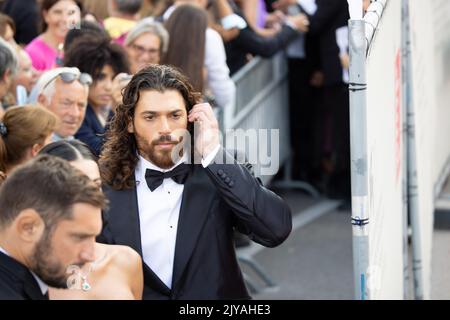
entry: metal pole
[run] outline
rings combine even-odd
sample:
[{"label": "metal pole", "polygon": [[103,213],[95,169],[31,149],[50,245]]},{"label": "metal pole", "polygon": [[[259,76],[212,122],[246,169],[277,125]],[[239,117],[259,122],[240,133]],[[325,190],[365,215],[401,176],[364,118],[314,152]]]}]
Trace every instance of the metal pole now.
[{"label": "metal pole", "polygon": [[409,289],[409,283],[410,279],[409,272],[409,260],[408,227],[408,155],[407,138],[408,136],[407,107],[409,84],[407,80],[408,78],[408,73],[407,62],[410,54],[408,37],[409,33],[409,23],[408,0],[402,0],[402,81],[403,85],[402,112],[403,130],[402,135],[403,139],[402,172],[402,196],[403,204],[402,208],[403,220],[403,266],[404,288],[404,299],[407,300],[410,298]]},{"label": "metal pole", "polygon": [[366,61],[367,43],[365,33],[365,20],[349,20],[350,68],[350,81],[349,85],[350,105],[351,155],[352,209],[353,255],[355,294],[355,298],[359,300],[365,300],[370,298],[367,283],[368,279],[367,275],[369,263],[369,254],[368,247],[369,243],[368,232],[369,215],[368,208],[368,180],[367,167],[368,163],[367,154],[367,115],[366,92],[367,88],[366,79]]},{"label": "metal pole", "polygon": [[[414,286],[415,300],[424,300],[422,265],[421,234],[421,229],[419,215],[419,205],[418,192],[417,169],[416,146],[415,123],[415,113],[413,103],[412,91],[411,48],[411,36],[410,27],[408,22],[408,32],[406,34],[406,51],[408,54],[406,58],[406,79],[407,83],[406,98],[406,105],[408,114],[407,119],[407,124],[408,133],[407,137],[408,159],[408,195],[409,213],[412,231],[413,264]],[[408,21],[409,21],[409,2],[407,2],[405,8]]]}]

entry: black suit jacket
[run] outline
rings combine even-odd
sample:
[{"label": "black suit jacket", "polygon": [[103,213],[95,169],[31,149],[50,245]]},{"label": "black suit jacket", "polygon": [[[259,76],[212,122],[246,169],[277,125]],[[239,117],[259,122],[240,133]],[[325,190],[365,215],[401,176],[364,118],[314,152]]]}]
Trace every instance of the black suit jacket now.
[{"label": "black suit jacket", "polygon": [[[172,289],[168,288],[144,262],[144,299],[250,299],[236,257],[233,238],[234,228],[247,235],[254,241],[268,247],[273,247],[282,243],[288,236],[292,227],[290,210],[283,200],[272,192],[264,188],[245,166],[234,164],[211,164],[206,169],[199,165],[193,165],[191,173],[185,184],[179,218],[174,261]],[[110,209],[107,215],[107,221],[99,241],[130,246],[142,255],[138,207],[136,189],[118,191],[110,189],[106,191],[110,200]],[[235,160],[230,154],[224,153],[229,162]]]},{"label": "black suit jacket", "polygon": [[[100,155],[104,142],[105,134],[108,124],[104,128],[98,119],[98,118],[94,110],[90,104],[88,104],[85,116],[81,126],[75,135],[75,138],[85,143],[90,147],[97,157]],[[112,118],[113,114],[111,111],[108,117],[108,121]]]},{"label": "black suit jacket", "polygon": [[0,252],[0,300],[48,300],[48,297],[44,296],[36,280],[26,267],[14,259]]},{"label": "black suit jacket", "polygon": [[339,55],[339,49],[336,37],[336,30],[341,27],[348,25],[349,15],[348,8],[348,4],[346,0],[316,0],[317,10],[312,16],[309,16],[310,26],[309,24],[308,40],[317,41],[319,48],[321,64],[324,75],[324,81],[326,86],[332,86],[343,83],[342,75],[343,71]]}]

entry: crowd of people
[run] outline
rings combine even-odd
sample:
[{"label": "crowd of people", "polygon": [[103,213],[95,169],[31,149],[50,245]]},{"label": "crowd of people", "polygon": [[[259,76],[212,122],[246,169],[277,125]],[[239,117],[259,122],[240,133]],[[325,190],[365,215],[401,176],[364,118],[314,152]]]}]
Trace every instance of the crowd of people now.
[{"label": "crowd of people", "polygon": [[[331,197],[346,198],[350,196],[349,146],[347,0],[2,0],[0,17],[0,236],[0,297],[39,299],[174,299],[249,298],[234,252],[234,232],[238,231],[268,248],[283,243],[291,229],[291,212],[280,197],[260,184],[247,165],[239,165],[219,144],[218,134],[192,135],[195,125],[202,132],[217,132],[219,125],[213,109],[228,108],[235,102],[236,89],[231,77],[255,56],[270,57],[285,49],[289,65],[291,137],[295,164],[294,177],[309,182]],[[67,275],[68,265],[78,268],[78,280]],[[197,155],[201,161],[191,164],[189,155]],[[183,144],[176,160],[173,150]]]}]

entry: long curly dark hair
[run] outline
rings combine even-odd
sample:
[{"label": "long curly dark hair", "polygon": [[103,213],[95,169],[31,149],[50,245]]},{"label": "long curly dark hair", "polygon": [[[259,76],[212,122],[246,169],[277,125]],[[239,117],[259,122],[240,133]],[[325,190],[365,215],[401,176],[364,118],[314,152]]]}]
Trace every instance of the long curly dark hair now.
[{"label": "long curly dark hair", "polygon": [[[103,181],[115,190],[121,190],[133,188],[135,185],[134,173],[138,160],[138,156],[137,143],[134,134],[128,132],[129,123],[133,123],[135,113],[135,109],[140,97],[140,92],[146,90],[155,90],[162,93],[166,90],[176,90],[183,96],[188,113],[193,106],[201,101],[201,93],[195,92],[192,86],[184,75],[174,67],[162,65],[150,65],[135,74],[129,83],[125,88],[123,94],[123,103],[117,107],[115,114],[110,123],[110,127],[106,134],[106,140],[99,161],[100,172]],[[187,128],[191,135],[191,144],[193,147],[193,126],[190,122]],[[192,147],[192,152],[196,148]]]}]

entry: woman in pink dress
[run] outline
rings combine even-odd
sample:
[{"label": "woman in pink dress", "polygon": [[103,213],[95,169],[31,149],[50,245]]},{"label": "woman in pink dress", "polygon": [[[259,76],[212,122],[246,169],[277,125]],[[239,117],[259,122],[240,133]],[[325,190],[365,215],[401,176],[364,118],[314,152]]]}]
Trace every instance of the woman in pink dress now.
[{"label": "woman in pink dress", "polygon": [[43,0],[41,4],[42,27],[43,33],[32,41],[25,49],[32,59],[33,67],[39,71],[45,71],[58,66],[62,61],[62,54],[64,39],[69,29],[76,27],[79,23],[81,18],[81,5],[79,0]]}]

